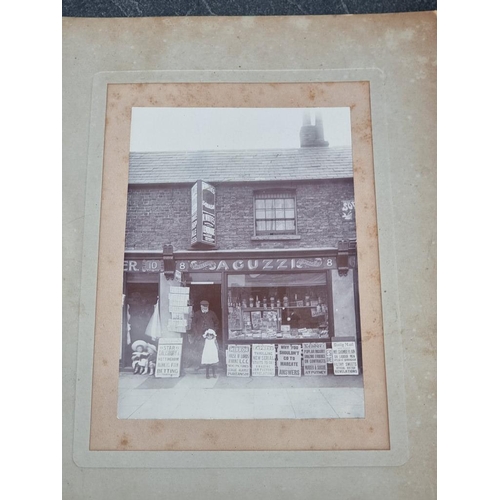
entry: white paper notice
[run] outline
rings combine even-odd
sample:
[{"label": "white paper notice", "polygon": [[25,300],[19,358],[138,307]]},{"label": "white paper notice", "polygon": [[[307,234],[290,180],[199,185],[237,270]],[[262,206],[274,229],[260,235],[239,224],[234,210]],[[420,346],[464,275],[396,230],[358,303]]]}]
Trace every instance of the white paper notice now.
[{"label": "white paper notice", "polygon": [[275,344],[252,344],[252,376],[275,376]]},{"label": "white paper notice", "polygon": [[356,346],[356,342],[352,341],[338,342],[332,342],[334,375],[359,375]]},{"label": "white paper notice", "polygon": [[226,360],[227,366],[227,377],[250,377],[250,345],[228,345]]}]

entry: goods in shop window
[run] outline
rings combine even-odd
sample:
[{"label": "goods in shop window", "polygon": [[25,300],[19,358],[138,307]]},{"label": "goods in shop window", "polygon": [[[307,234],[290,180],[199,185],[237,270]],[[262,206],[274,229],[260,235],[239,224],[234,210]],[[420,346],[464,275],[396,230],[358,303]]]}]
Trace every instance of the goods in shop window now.
[{"label": "goods in shop window", "polygon": [[252,328],[255,329],[260,329],[262,326],[262,316],[260,311],[252,311],[251,314],[251,318]]},{"label": "goods in shop window", "polygon": [[252,326],[251,320],[251,316],[250,312],[243,312],[243,326],[245,330],[251,330]]},{"label": "goods in shop window", "polygon": [[230,308],[229,311],[228,319],[229,329],[232,330],[239,330],[243,329],[243,321],[242,317],[241,310],[240,308]]},{"label": "goods in shop window", "polygon": [[316,317],[323,316],[324,314],[323,310],[319,307],[321,306],[318,306],[314,308],[311,308],[311,315],[312,317]]},{"label": "goods in shop window", "polygon": [[278,320],[277,311],[272,310],[274,311],[264,311],[262,315],[262,328],[275,331],[278,329]]}]

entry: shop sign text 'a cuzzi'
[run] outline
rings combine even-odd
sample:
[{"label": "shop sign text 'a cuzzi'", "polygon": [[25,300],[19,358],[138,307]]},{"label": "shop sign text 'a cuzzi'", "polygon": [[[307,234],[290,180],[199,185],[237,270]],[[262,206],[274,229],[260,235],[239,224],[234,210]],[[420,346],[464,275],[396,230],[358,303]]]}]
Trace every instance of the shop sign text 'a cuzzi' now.
[{"label": "shop sign text 'a cuzzi'", "polygon": [[235,259],[193,260],[189,261],[183,260],[176,262],[176,269],[182,272],[212,272],[235,271],[277,271],[317,269],[330,269],[336,267],[336,259],[333,257],[318,257],[314,258],[272,258],[256,259]]}]

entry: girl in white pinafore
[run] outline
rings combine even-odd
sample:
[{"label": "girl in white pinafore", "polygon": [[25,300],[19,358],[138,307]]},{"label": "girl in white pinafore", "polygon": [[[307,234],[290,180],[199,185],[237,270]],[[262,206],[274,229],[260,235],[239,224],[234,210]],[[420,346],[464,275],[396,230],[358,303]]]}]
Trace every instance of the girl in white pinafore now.
[{"label": "girl in white pinafore", "polygon": [[203,335],[205,342],[202,354],[201,364],[206,366],[206,379],[210,378],[209,372],[210,366],[212,369],[212,374],[215,379],[217,374],[215,373],[216,365],[219,361],[218,348],[216,337],[216,332],[212,329],[207,329]]}]

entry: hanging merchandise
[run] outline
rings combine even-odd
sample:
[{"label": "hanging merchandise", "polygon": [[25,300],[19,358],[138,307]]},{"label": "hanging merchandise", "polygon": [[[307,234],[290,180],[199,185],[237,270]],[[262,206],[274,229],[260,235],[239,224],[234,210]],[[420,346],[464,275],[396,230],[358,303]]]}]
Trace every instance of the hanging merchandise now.
[{"label": "hanging merchandise", "polygon": [[159,304],[158,299],[155,305],[153,313],[145,331],[145,335],[151,337],[154,341],[161,336],[161,325],[159,311]]},{"label": "hanging merchandise", "polygon": [[130,345],[131,343],[131,333],[130,316],[131,318],[130,311],[130,306],[128,303],[127,305],[127,345]]}]

